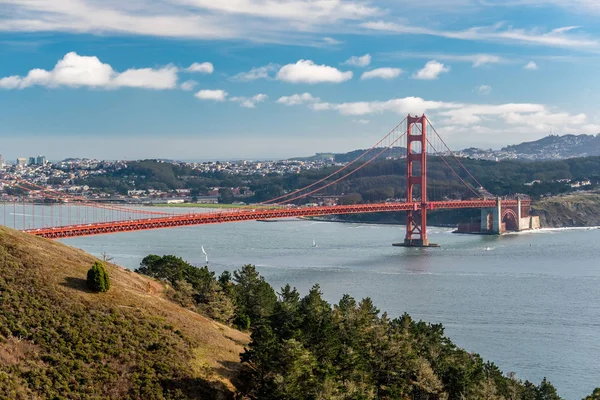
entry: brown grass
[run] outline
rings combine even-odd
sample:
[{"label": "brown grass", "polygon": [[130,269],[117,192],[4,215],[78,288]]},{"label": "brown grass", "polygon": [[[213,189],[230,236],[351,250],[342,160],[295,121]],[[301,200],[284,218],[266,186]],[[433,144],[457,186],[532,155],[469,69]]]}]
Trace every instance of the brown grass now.
[{"label": "brown grass", "polygon": [[[88,292],[85,288],[85,278],[88,270],[96,258],[80,250],[52,241],[0,227],[0,245],[11,258],[19,260],[19,264],[42,274],[44,278],[44,284],[59,292],[71,301],[90,307],[110,307],[162,318],[166,323],[182,333],[182,337],[189,341],[194,350],[187,361],[193,374],[189,379],[200,378],[215,383],[219,382],[231,391],[236,391],[234,386],[240,367],[239,358],[244,346],[249,340],[248,335],[181,307],[164,298],[164,286],[160,283],[113,264],[105,263],[111,280],[111,288],[108,293],[98,294]],[[35,344],[12,337],[2,339],[0,334],[0,363],[17,364],[36,357],[37,350]]]}]

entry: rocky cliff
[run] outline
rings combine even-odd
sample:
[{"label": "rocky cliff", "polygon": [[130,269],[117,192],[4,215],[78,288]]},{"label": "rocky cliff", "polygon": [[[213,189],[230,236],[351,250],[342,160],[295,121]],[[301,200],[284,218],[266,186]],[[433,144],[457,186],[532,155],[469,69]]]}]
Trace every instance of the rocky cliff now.
[{"label": "rocky cliff", "polygon": [[600,226],[600,193],[584,192],[579,192],[571,194],[547,198],[534,202],[532,206],[532,214],[539,216],[542,227],[571,227]]}]

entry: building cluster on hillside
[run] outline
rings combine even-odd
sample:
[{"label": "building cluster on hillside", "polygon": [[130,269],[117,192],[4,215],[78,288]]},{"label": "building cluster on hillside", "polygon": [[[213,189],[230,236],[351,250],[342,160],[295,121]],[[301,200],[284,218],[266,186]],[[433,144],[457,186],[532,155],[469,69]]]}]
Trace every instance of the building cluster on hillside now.
[{"label": "building cluster on hillside", "polygon": [[[192,195],[191,189],[157,190],[153,189],[137,190],[129,190],[127,194],[108,193],[81,183],[87,178],[104,175],[127,168],[127,161],[102,161],[94,159],[84,159],[72,158],[50,163],[44,156],[16,159],[14,163],[4,164],[0,154],[2,200],[26,199],[30,201],[40,201],[44,200],[41,190],[34,190],[28,185],[27,195],[21,190],[25,181],[36,185],[32,188],[50,190],[58,197],[66,197],[75,195],[101,201],[155,204],[192,202],[208,204],[217,203],[224,189],[233,201],[241,203],[254,194],[248,187],[210,187],[207,193]],[[213,173],[218,172],[241,176],[265,176],[275,174],[296,174],[304,171],[319,169],[334,165],[333,161],[302,161],[283,160],[279,161],[223,161],[186,163],[173,161],[162,161],[189,168],[204,173]]]},{"label": "building cluster on hillside", "polygon": [[331,160],[303,161],[289,160],[267,161],[252,161],[245,160],[241,161],[222,161],[189,163],[183,164],[199,171],[209,173],[220,172],[224,172],[236,175],[247,176],[255,175],[260,176],[265,176],[271,174],[289,174],[300,173],[304,171],[324,168],[336,164]]}]

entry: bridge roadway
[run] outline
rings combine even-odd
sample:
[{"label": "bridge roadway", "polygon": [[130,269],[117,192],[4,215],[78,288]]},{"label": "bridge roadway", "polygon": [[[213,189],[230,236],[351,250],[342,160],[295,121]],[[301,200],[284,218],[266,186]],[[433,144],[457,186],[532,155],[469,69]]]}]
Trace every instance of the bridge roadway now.
[{"label": "bridge roadway", "polygon": [[[269,208],[243,209],[212,213],[185,214],[161,217],[73,225],[25,230],[25,232],[38,236],[52,239],[56,239],[134,231],[198,225],[287,218],[350,214],[419,210],[423,204],[416,202],[408,202],[404,203],[390,203],[328,206],[285,208]],[[496,199],[490,200],[473,200],[430,202],[426,204],[427,210],[446,209],[485,208],[494,208],[497,204]],[[502,207],[517,207],[517,200],[502,200]],[[522,205],[529,208],[529,201],[522,201]]]}]

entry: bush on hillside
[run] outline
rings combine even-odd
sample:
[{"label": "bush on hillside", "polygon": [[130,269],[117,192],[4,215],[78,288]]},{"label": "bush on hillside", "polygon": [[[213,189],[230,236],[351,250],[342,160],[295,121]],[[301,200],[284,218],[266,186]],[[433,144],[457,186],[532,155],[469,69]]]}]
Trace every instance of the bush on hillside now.
[{"label": "bush on hillside", "polygon": [[87,274],[87,285],[89,289],[95,292],[107,292],[110,288],[110,282],[108,274],[104,266],[100,261],[96,261],[90,269]]}]

